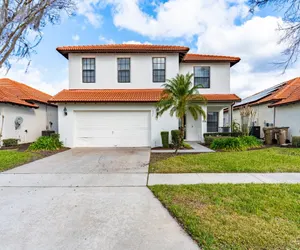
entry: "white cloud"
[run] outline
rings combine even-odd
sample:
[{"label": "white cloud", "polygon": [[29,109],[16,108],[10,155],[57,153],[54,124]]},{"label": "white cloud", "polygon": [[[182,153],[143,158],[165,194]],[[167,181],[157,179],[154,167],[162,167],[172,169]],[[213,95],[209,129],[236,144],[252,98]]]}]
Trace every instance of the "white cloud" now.
[{"label": "white cloud", "polygon": [[147,42],[149,41],[143,42],[132,40],[129,41],[124,41],[123,44],[145,44],[150,45],[153,43]]},{"label": "white cloud", "polygon": [[80,40],[80,36],[77,34],[72,36],[72,40],[74,40],[76,42]]},{"label": "white cloud", "polygon": [[103,36],[99,36],[99,41],[103,42],[101,43],[110,44],[115,44],[115,41],[113,39],[107,38]]},{"label": "white cloud", "polygon": [[113,19],[115,26],[133,31],[150,38],[159,40],[171,38],[180,38],[190,42],[192,38],[197,38],[196,44],[198,53],[204,53],[239,56],[242,60],[239,64],[235,65],[232,69],[231,81],[232,91],[244,97],[255,92],[297,76],[296,64],[283,75],[281,75],[282,69],[274,67],[273,63],[280,61],[282,57],[281,53],[285,48],[284,44],[277,44],[281,36],[277,29],[279,24],[283,24],[282,19],[274,16],[261,17],[248,15],[249,9],[245,0],[170,0],[164,3],[159,4],[155,1],[151,3],[155,5],[155,15],[150,15],[143,11],[142,5],[145,1],[137,0],[103,0],[107,3],[113,5]]},{"label": "white cloud", "polygon": [[68,87],[67,73],[65,72],[66,77],[64,80],[58,81],[45,81],[43,74],[38,68],[33,65],[29,65],[28,72],[26,72],[27,62],[23,61],[17,61],[17,63],[13,63],[14,66],[10,69],[8,73],[6,75],[6,70],[0,70],[0,78],[10,78],[25,84],[41,91],[47,93],[51,95],[55,95],[56,94],[63,89],[69,88]]},{"label": "white cloud", "polygon": [[102,6],[99,0],[83,0],[85,1],[78,0],[77,3],[77,12],[79,15],[83,15],[91,25],[92,25],[96,28],[98,28],[102,25],[103,21],[103,17],[99,12]]},{"label": "white cloud", "polygon": [[141,10],[139,5],[141,1],[137,0],[106,0],[106,2],[112,4],[114,8],[113,15],[114,24],[118,27],[131,30],[152,38],[173,37],[179,37],[186,36],[187,38],[205,31],[208,25],[221,25],[230,22],[232,23],[239,12],[241,15],[245,13],[245,6],[242,1],[238,1],[234,4],[229,5],[229,1],[223,0],[216,1],[214,0],[170,0],[167,2],[156,7],[156,17],[151,16]]}]

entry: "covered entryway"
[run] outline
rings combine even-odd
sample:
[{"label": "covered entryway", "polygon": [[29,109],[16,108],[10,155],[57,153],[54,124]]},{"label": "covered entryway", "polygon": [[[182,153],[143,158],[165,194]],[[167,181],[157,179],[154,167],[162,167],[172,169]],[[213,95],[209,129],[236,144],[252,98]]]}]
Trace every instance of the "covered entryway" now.
[{"label": "covered entryway", "polygon": [[75,111],[75,147],[150,147],[150,111]]}]

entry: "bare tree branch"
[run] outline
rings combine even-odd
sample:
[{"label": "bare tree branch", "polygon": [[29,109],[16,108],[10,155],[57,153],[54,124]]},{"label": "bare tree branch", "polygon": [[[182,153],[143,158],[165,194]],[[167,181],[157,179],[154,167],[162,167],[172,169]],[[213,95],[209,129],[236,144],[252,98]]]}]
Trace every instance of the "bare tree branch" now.
[{"label": "bare tree branch", "polygon": [[272,7],[279,11],[283,11],[284,14],[283,17],[284,24],[279,26],[278,30],[284,35],[279,39],[279,43],[286,45],[286,49],[282,53],[285,59],[285,60],[276,64],[283,67],[283,73],[292,65],[297,61],[300,54],[300,0],[248,0],[250,7],[250,12],[253,13],[259,8],[268,7]]},{"label": "bare tree branch", "polygon": [[[38,45],[42,38],[42,34],[41,30],[45,27],[47,23],[54,24],[58,24],[61,19],[61,14],[64,12],[69,15],[73,14],[76,8],[75,4],[75,0],[0,0],[0,68],[4,66],[9,69],[10,67],[10,59],[15,58],[19,59],[26,58],[30,61],[31,54],[34,53],[34,48]],[[32,39],[32,32],[35,32],[35,39]]]}]

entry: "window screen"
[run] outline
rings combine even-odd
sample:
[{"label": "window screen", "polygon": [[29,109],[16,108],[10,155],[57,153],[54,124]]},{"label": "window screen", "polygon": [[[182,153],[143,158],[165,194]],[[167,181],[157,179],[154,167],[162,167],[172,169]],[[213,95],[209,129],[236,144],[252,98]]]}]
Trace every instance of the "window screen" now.
[{"label": "window screen", "polygon": [[165,82],[166,76],[166,59],[164,58],[153,58],[153,82]]},{"label": "window screen", "polygon": [[82,61],[82,79],[83,83],[95,83],[95,58],[83,58]]},{"label": "window screen", "polygon": [[121,83],[129,83],[130,81],[130,58],[118,58],[118,82]]},{"label": "window screen", "polygon": [[203,88],[210,88],[210,67],[206,66],[197,66],[195,67],[194,68],[194,84],[195,86],[198,85]]}]

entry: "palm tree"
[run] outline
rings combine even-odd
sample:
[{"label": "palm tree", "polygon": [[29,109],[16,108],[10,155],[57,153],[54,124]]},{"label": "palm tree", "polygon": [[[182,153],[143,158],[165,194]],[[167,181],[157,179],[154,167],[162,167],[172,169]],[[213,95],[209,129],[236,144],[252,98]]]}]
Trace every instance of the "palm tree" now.
[{"label": "palm tree", "polygon": [[195,121],[202,116],[206,119],[206,114],[200,105],[206,103],[206,99],[198,93],[198,89],[202,86],[193,86],[191,79],[192,79],[193,75],[188,73],[187,75],[179,74],[174,78],[167,80],[167,83],[163,84],[164,90],[159,101],[156,105],[157,109],[157,118],[169,110],[172,117],[174,113],[181,123],[180,132],[179,145],[176,145],[176,154],[184,139],[184,129],[185,125],[184,122],[184,118],[187,112],[190,112]]}]

